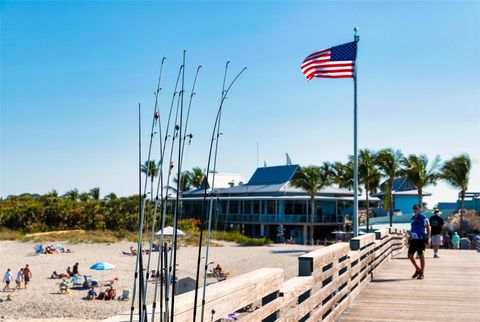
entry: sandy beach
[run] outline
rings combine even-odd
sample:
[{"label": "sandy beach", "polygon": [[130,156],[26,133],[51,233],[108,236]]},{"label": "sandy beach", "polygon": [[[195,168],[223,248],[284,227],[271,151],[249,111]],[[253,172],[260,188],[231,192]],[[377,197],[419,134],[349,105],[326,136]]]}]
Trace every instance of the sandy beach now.
[{"label": "sandy beach", "polygon": [[[103,279],[120,278],[116,287],[118,296],[123,289],[132,289],[132,280],[134,273],[135,257],[122,255],[122,251],[126,251],[135,244],[126,242],[111,244],[63,244],[65,248],[70,248],[74,253],[47,255],[34,255],[33,249],[35,244],[31,243],[11,241],[0,241],[0,272],[3,276],[7,268],[11,268],[15,276],[19,269],[29,263],[33,275],[31,282],[27,290],[23,289],[9,292],[0,292],[0,321],[26,321],[47,322],[74,321],[85,322],[96,321],[129,310],[131,301],[88,301],[81,299],[86,296],[87,291],[73,289],[71,294],[60,294],[59,289],[60,280],[48,279],[53,271],[65,272],[67,266],[72,266],[78,261],[81,274],[90,275],[92,279],[102,280],[102,272],[88,269],[99,260],[114,264],[116,269],[103,272]],[[315,249],[311,246],[293,245],[275,245],[256,247],[238,246],[231,243],[222,243],[224,247],[211,247],[209,257],[209,262],[219,263],[233,277],[263,267],[276,267],[284,269],[286,278],[296,276],[298,268],[298,256]],[[179,250],[177,259],[178,265],[177,275],[180,279],[195,277],[197,247],[184,247]],[[151,303],[154,286],[151,283],[148,290]],[[156,264],[158,254],[154,253],[151,261]],[[11,295],[13,301],[5,301],[7,295]],[[209,283],[216,281],[208,279]]]}]

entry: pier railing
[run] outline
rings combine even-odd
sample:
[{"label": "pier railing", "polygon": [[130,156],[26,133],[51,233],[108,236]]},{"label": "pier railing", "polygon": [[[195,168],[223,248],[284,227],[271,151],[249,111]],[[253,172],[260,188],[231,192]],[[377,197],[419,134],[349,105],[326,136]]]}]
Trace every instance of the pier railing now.
[{"label": "pier railing", "polygon": [[[377,270],[390,258],[401,252],[405,245],[405,231],[393,228],[388,228],[351,239],[350,243],[339,243],[299,256],[299,275],[284,282],[283,270],[278,268],[264,268],[235,277],[223,282],[207,286],[204,321],[220,321],[232,313],[240,321],[284,321],[333,321],[343,312],[348,305],[370,281]],[[191,321],[193,308],[193,292],[189,292],[176,297],[175,322]]]}]

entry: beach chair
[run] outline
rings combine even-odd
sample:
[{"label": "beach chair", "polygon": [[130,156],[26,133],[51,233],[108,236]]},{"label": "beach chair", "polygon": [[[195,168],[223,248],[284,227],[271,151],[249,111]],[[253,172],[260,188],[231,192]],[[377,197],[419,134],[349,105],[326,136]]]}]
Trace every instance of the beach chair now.
[{"label": "beach chair", "polygon": [[35,251],[34,255],[38,255],[43,253],[43,245],[39,245],[35,247],[34,246],[34,251]]},{"label": "beach chair", "polygon": [[209,268],[207,272],[207,277],[214,277],[215,275],[215,274],[212,268]]},{"label": "beach chair", "polygon": [[72,286],[75,287],[76,285],[80,285],[83,283],[79,281],[79,275],[73,275],[71,278]]},{"label": "beach chair", "polygon": [[129,289],[124,289],[121,296],[117,297],[117,300],[127,300],[129,299],[130,291]]}]

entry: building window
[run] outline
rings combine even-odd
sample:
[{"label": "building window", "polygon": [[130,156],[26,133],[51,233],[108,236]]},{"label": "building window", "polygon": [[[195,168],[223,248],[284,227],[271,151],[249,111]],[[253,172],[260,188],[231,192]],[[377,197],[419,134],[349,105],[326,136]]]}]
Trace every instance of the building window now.
[{"label": "building window", "polygon": [[253,203],[253,214],[261,214],[261,201],[259,200],[254,200]]},{"label": "building window", "polygon": [[317,201],[317,216],[319,216],[322,218],[322,222],[326,222],[327,223],[332,222],[336,222],[336,202],[334,201],[325,201],[321,200],[323,201]]},{"label": "building window", "polygon": [[221,213],[226,213],[228,208],[227,209],[228,205],[228,201],[226,200],[222,200],[221,203]]},{"label": "building window", "polygon": [[238,214],[238,212],[239,206],[238,208],[239,201],[237,200],[231,200],[230,202],[230,206],[229,213],[232,214]]},{"label": "building window", "polygon": [[285,201],[284,204],[284,213],[288,215],[294,214],[294,202],[292,201]]},{"label": "building window", "polygon": [[306,214],[306,202],[304,201],[295,201],[294,204],[294,213],[297,214]]},{"label": "building window", "polygon": [[276,200],[267,200],[266,203],[266,214],[277,214],[276,207]]},{"label": "building window", "polygon": [[243,214],[245,214],[250,215],[251,213],[252,208],[251,205],[251,201],[249,200],[247,201],[243,201],[243,206],[244,204],[243,210]]},{"label": "building window", "polygon": [[307,202],[305,201],[285,201],[285,214],[302,215],[306,214],[307,206]]}]

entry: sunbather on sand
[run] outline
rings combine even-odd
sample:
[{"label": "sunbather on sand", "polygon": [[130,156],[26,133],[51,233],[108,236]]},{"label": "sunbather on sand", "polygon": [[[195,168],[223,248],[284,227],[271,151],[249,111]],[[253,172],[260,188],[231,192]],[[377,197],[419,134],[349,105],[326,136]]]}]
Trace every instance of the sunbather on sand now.
[{"label": "sunbather on sand", "polygon": [[89,290],[87,296],[87,300],[93,300],[93,299],[97,298],[97,292],[96,294],[95,289],[92,285]]},{"label": "sunbather on sand", "polygon": [[64,279],[62,278],[69,279],[70,277],[70,276],[66,274],[62,273],[59,274],[55,271],[54,270],[50,278],[53,279]]},{"label": "sunbather on sand", "polygon": [[[135,250],[132,246],[130,248],[130,252],[122,251],[122,254],[125,255],[132,256],[136,256],[137,254],[137,250]],[[149,251],[144,249],[142,249],[142,254],[149,254]]]},{"label": "sunbather on sand", "polygon": [[137,255],[137,251],[131,246],[130,248],[130,252],[122,251],[122,254],[130,256],[135,256]]},{"label": "sunbather on sand", "polygon": [[58,254],[58,252],[56,248],[51,245],[47,245],[45,248],[45,254]]},{"label": "sunbather on sand", "polygon": [[105,281],[100,284],[103,286],[112,286],[117,280],[118,282],[118,277],[115,277],[115,278]]},{"label": "sunbather on sand", "polygon": [[105,292],[104,300],[113,300],[116,296],[116,291],[111,285]]}]

